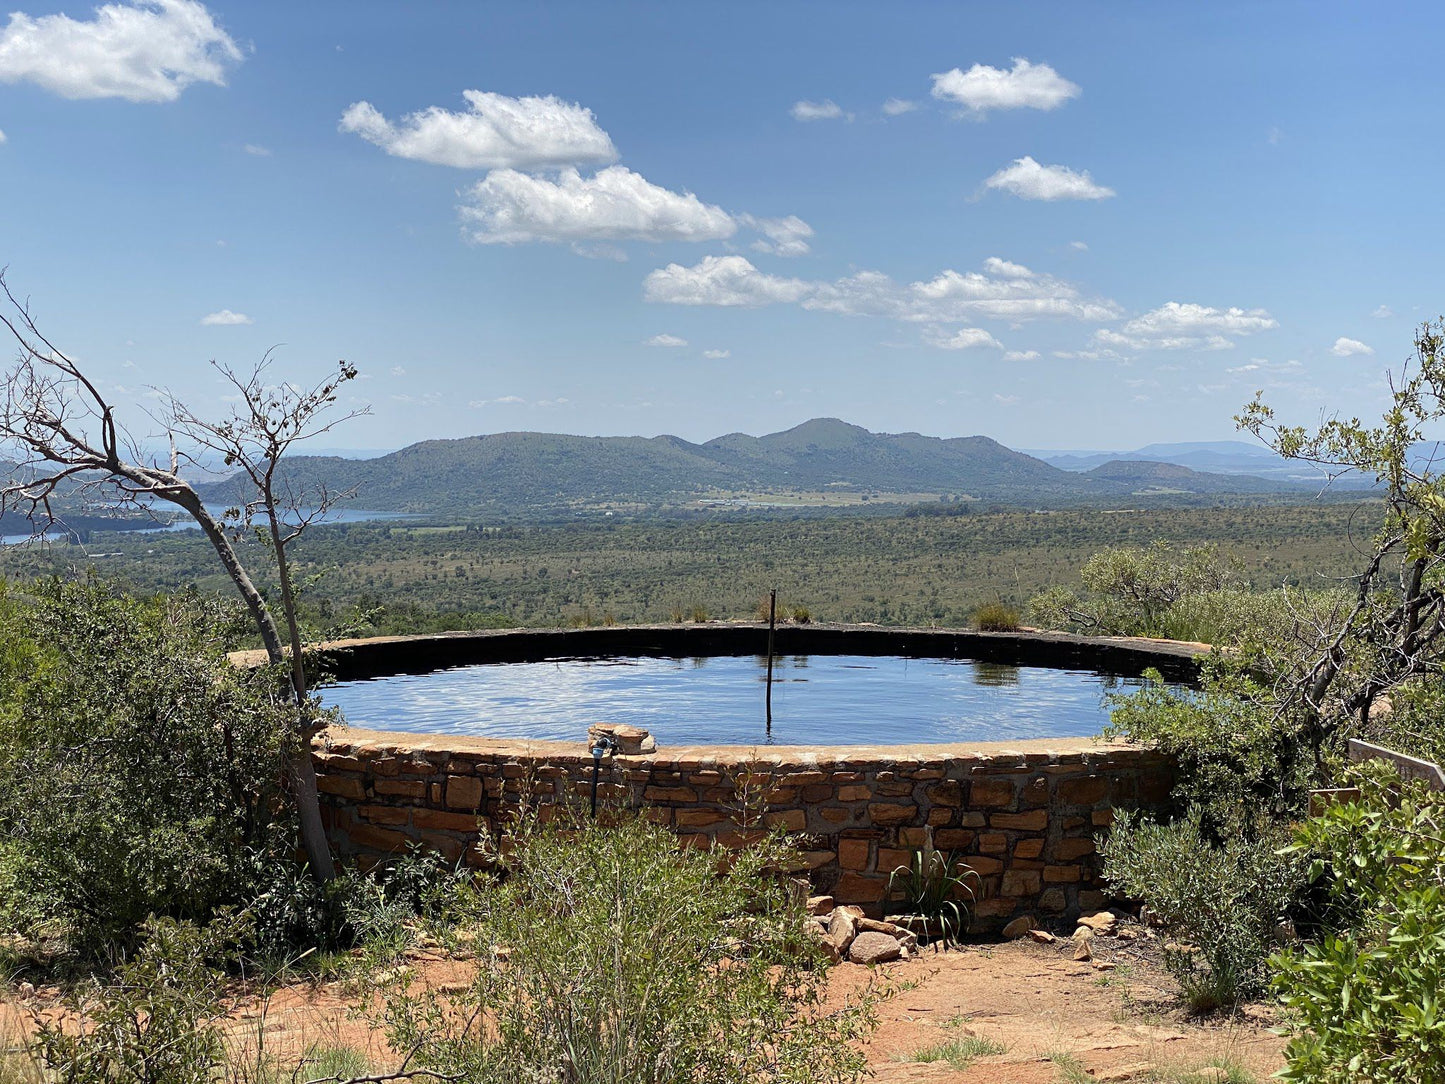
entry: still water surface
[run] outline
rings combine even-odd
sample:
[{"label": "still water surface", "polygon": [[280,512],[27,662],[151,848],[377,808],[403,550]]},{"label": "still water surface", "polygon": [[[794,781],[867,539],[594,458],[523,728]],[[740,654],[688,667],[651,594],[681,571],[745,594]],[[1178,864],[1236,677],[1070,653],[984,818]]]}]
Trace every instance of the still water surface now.
[{"label": "still water surface", "polygon": [[320,691],[325,703],[341,708],[348,723],[365,728],[497,737],[585,741],[589,723],[625,723],[649,729],[661,744],[893,744],[1090,736],[1108,722],[1107,694],[1138,687],[1140,680],[1103,677],[1095,672],[1009,666],[965,660],[813,655],[775,658],[771,732],[765,717],[766,659],[750,656],[683,659],[610,657],[480,665],[334,684]]}]

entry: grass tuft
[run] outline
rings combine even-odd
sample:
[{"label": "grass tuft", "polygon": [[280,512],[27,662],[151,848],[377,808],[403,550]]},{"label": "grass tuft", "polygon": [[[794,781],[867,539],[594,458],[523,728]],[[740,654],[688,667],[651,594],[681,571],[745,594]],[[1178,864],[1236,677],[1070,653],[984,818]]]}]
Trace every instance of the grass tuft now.
[{"label": "grass tuft", "polygon": [[925,1063],[946,1062],[954,1069],[962,1070],[978,1058],[1006,1053],[1007,1047],[993,1040],[971,1036],[963,1036],[920,1048],[902,1060]]}]

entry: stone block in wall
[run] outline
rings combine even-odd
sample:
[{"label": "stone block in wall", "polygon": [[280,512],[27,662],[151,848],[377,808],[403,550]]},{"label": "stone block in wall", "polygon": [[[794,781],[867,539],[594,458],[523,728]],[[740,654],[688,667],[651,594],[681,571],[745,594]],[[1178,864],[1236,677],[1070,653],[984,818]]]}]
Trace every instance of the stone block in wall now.
[{"label": "stone block in wall", "polygon": [[917,806],[911,804],[891,803],[873,803],[868,806],[868,814],[873,823],[880,826],[895,826],[909,823],[917,816],[919,811]]},{"label": "stone block in wall", "polygon": [[1040,870],[1009,869],[1004,872],[999,894],[1006,897],[1035,896],[1041,891],[1042,883]]},{"label": "stone block in wall", "polygon": [[868,785],[852,784],[838,787],[838,800],[848,802],[869,800],[872,796],[872,790]]},{"label": "stone block in wall", "polygon": [[357,812],[362,818],[374,824],[389,825],[393,826],[406,824],[410,818],[410,812],[408,808],[382,805],[367,805],[358,807]]},{"label": "stone block in wall", "polygon": [[955,807],[963,805],[963,784],[957,780],[944,780],[930,785],[925,788],[925,793],[929,801],[936,805]]},{"label": "stone block in wall", "polygon": [[1049,780],[1044,776],[1039,776],[1030,780],[1019,792],[1020,806],[1026,809],[1042,808],[1048,805],[1050,801]]},{"label": "stone block in wall", "polygon": [[1044,842],[1043,838],[1027,838],[1018,840],[1015,844],[1013,850],[1014,857],[1020,859],[1038,859],[1043,852]]},{"label": "stone block in wall", "polygon": [[373,783],[372,788],[375,794],[381,796],[402,797],[420,800],[426,798],[428,784],[423,780],[391,778],[378,778]]},{"label": "stone block in wall", "polygon": [[845,871],[839,878],[833,887],[833,892],[838,898],[855,901],[859,904],[868,904],[880,902],[886,893],[887,885],[886,878],[872,877],[851,871]]},{"label": "stone block in wall", "polygon": [[407,848],[412,841],[411,837],[399,831],[363,823],[357,823],[346,833],[352,846],[390,853],[399,852]]},{"label": "stone block in wall", "polygon": [[969,792],[969,805],[977,807],[1003,808],[1013,806],[1016,796],[1016,784],[1011,778],[981,778],[972,781]]},{"label": "stone block in wall", "polygon": [[358,801],[365,800],[367,795],[364,782],[360,776],[350,775],[328,775],[318,777],[317,786],[320,793]]},{"label": "stone block in wall", "polygon": [[479,778],[471,776],[453,776],[448,778],[446,789],[446,804],[449,809],[458,810],[474,810],[480,808],[483,795],[483,784]]},{"label": "stone block in wall", "polygon": [[868,840],[856,839],[844,839],[839,841],[837,849],[838,861],[841,868],[852,871],[862,871],[868,869],[870,857],[870,844]]},{"label": "stone block in wall", "polygon": [[1110,779],[1100,776],[1090,776],[1081,778],[1062,779],[1058,785],[1058,801],[1063,805],[1095,805],[1107,799],[1110,793]]},{"label": "stone block in wall", "polygon": [[1074,865],[1055,865],[1045,867],[1043,871],[1043,880],[1047,883],[1076,883],[1080,881],[1082,873],[1081,867]]},{"label": "stone block in wall", "polygon": [[467,833],[476,833],[479,828],[479,817],[474,813],[461,813],[428,809],[416,809],[412,815],[412,825],[419,830],[437,830]]},{"label": "stone block in wall", "polygon": [[1064,862],[1072,861],[1096,852],[1096,845],[1093,837],[1060,839],[1052,847],[1052,854],[1058,860]]},{"label": "stone block in wall", "polygon": [[1045,809],[1037,809],[1022,813],[994,813],[989,815],[989,826],[995,828],[1029,831],[1043,831],[1048,827],[1049,815]]}]

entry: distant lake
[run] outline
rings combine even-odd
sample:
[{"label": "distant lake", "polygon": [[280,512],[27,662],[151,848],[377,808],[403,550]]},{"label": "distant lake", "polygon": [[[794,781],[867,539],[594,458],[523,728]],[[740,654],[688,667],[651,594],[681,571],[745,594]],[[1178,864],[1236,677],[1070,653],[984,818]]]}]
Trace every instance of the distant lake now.
[{"label": "distant lake", "polygon": [[[43,537],[48,542],[61,542],[73,535],[93,535],[99,533],[132,535],[138,534],[172,533],[200,529],[192,519],[182,513],[172,523],[157,523],[140,526],[121,526],[119,521],[95,522],[101,517],[87,516],[88,525],[68,531],[58,530],[47,532]],[[354,509],[333,509],[315,522],[327,524],[338,524],[412,519],[420,517],[411,514]],[[0,534],[0,545],[14,545],[30,541],[33,536],[26,534]],[[205,509],[219,519],[230,505],[216,505],[206,504]],[[140,521],[131,520],[123,522],[135,523]],[[164,514],[171,514],[168,508]]]}]

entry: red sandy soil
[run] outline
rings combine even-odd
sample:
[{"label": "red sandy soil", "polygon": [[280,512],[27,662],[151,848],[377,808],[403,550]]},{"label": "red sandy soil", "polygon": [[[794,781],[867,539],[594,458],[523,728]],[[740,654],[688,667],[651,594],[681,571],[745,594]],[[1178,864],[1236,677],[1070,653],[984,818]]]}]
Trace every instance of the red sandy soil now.
[{"label": "red sandy soil", "polygon": [[[1148,1081],[1155,1069],[1190,1069],[1222,1058],[1250,1069],[1262,1080],[1281,1067],[1283,1040],[1269,1030],[1274,1021],[1268,1011],[1254,1005],[1229,1018],[1190,1019],[1177,1004],[1169,979],[1158,971],[1145,942],[1095,938],[1096,962],[1074,962],[1067,937],[1046,945],[1026,939],[993,945],[974,945],[945,952],[924,951],[913,959],[884,966],[877,977],[910,985],[880,1009],[880,1025],[866,1045],[871,1068],[880,1084],[1051,1084],[1061,1078],[1051,1055],[1068,1052],[1097,1080]],[[307,983],[286,986],[265,998],[243,997],[232,1017],[236,1043],[249,1047],[260,1037],[269,1055],[292,1062],[315,1044],[341,1044],[367,1051],[382,1067],[389,1062],[381,1035],[356,1013],[353,992],[345,983]],[[1007,1048],[1004,1054],[979,1058],[960,1072],[945,1063],[912,1061],[916,1051],[965,1034],[995,1041]],[[471,964],[422,952],[409,961],[420,983],[435,987],[466,984]],[[44,1009],[50,990],[23,998],[8,994],[0,1004],[0,1037],[16,1038],[32,1010]],[[874,976],[864,967],[843,963],[830,976],[830,1001],[860,991]]]}]

